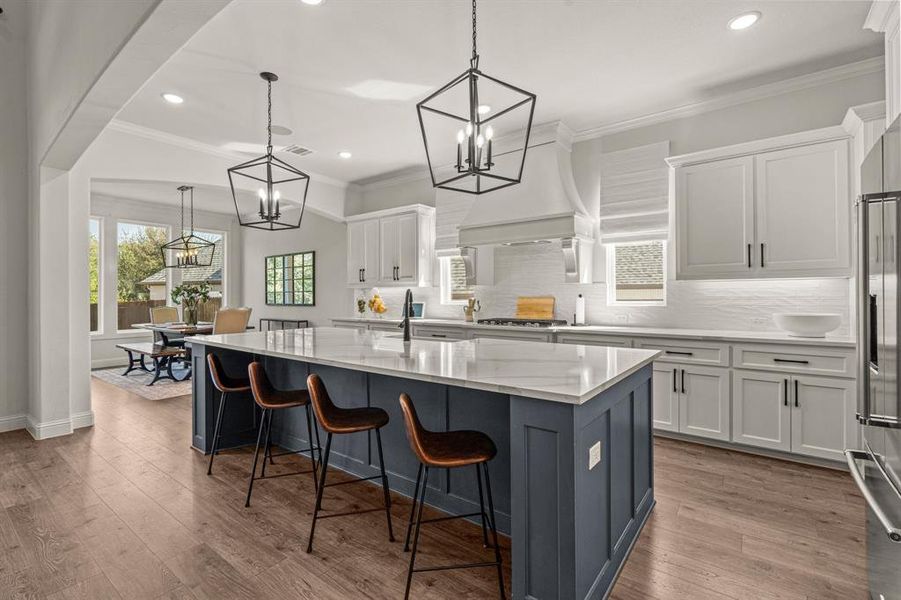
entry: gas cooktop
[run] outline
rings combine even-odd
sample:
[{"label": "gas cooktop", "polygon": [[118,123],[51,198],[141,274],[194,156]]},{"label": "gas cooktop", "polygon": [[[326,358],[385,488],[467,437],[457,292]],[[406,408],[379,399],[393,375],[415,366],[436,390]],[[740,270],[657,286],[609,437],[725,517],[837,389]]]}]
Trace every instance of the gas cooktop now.
[{"label": "gas cooktop", "polygon": [[513,326],[539,328],[544,327],[563,326],[567,325],[567,321],[555,319],[527,319],[505,318],[490,318],[486,319],[479,319],[476,324],[485,325],[490,325]]}]

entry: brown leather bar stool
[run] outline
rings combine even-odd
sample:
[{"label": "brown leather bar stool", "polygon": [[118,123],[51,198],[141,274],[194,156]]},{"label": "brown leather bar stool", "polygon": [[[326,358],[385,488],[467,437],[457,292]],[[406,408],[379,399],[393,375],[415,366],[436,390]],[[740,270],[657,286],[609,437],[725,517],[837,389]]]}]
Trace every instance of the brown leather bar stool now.
[{"label": "brown leather bar stool", "polygon": [[207,360],[211,379],[215,388],[221,393],[217,416],[207,475],[211,475],[213,460],[217,452],[217,448],[219,440],[222,421],[227,399],[229,393],[237,393],[251,391],[249,380],[240,378],[231,377],[226,374],[223,368],[220,359],[213,353],[207,355]]},{"label": "brown leather bar stool", "polygon": [[[309,374],[307,384],[315,413],[321,427],[327,432],[327,436],[324,456],[321,460],[322,467],[306,553],[311,553],[316,523],[320,519],[372,512],[385,509],[389,541],[394,542],[390,509],[391,503],[380,435],[380,429],[390,421],[386,410],[374,407],[364,407],[348,409],[337,407],[332,401],[320,377],[316,374]],[[380,475],[363,478],[326,484],[326,476],[333,434],[337,435],[371,431],[375,431],[380,464]],[[326,487],[372,480],[381,478],[384,497],[384,507],[336,513],[320,516],[323,492]]]},{"label": "brown leather bar stool", "polygon": [[[406,582],[405,599],[409,597],[413,573],[441,570],[486,567],[497,567],[500,598],[505,599],[502,562],[498,541],[494,508],[487,463],[496,456],[497,450],[491,438],[481,432],[464,430],[444,432],[434,432],[426,430],[421,423],[411,400],[407,394],[401,393],[400,402],[404,414],[407,436],[413,450],[420,462],[407,531],[404,551],[409,549],[411,530],[413,531],[412,549]],[[415,561],[421,525],[425,523],[480,516],[483,530],[483,542],[487,548],[486,521],[492,532],[495,561],[445,565],[422,568],[415,568]],[[457,468],[475,465],[481,512],[422,520],[430,468]],[[482,475],[484,475],[489,510],[486,516],[483,496]]]},{"label": "brown leather bar stool", "polygon": [[[269,477],[280,477],[312,473],[314,489],[317,489],[317,476],[319,464],[322,460],[319,439],[318,428],[313,427],[313,420],[310,408],[310,397],[307,390],[276,390],[265,373],[262,363],[254,361],[248,367],[251,390],[255,401],[262,411],[252,469],[250,477],[245,507],[249,506],[254,480],[265,479],[266,461],[267,456],[271,464],[273,456],[309,453],[314,468],[309,470],[278,474]],[[273,411],[286,409],[304,406],[306,412],[309,446],[308,450],[288,451],[273,455],[270,446],[271,437],[272,417]],[[264,458],[260,476],[256,476],[259,451],[265,428],[266,433]],[[320,451],[319,463],[318,464],[314,452]],[[314,428],[317,441],[316,447],[313,444]]]}]

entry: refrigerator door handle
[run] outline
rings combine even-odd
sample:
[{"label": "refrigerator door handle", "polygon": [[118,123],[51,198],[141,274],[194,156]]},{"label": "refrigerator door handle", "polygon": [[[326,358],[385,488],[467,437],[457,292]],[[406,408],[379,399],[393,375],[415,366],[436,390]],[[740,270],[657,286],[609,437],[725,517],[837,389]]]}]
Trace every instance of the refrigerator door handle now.
[{"label": "refrigerator door handle", "polygon": [[886,532],[891,541],[897,543],[901,543],[901,530],[892,523],[879,504],[872,492],[869,488],[857,463],[857,460],[868,460],[874,463],[881,472],[883,477],[887,477],[878,461],[874,460],[866,451],[850,449],[844,451],[849,469],[856,484],[868,505]]}]

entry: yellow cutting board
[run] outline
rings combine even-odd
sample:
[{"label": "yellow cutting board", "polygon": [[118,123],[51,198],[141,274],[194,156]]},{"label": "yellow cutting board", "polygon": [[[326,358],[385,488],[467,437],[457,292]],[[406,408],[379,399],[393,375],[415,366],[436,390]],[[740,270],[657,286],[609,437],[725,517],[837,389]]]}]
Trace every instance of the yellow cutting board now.
[{"label": "yellow cutting board", "polygon": [[553,319],[555,310],[555,298],[550,296],[521,296],[517,298],[516,318],[521,319]]}]

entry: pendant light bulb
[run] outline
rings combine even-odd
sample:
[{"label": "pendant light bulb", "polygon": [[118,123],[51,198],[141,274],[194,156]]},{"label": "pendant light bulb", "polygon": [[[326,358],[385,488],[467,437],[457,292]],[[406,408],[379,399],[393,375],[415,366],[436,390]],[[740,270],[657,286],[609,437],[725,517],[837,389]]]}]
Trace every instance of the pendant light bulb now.
[{"label": "pendant light bulb", "polygon": [[471,136],[473,132],[473,126],[471,122],[468,122],[466,126],[465,132],[467,137]]},{"label": "pendant light bulb", "polygon": [[484,137],[480,134],[479,134],[476,139],[476,145],[478,148],[482,148],[484,144]]},{"label": "pendant light bulb", "polygon": [[459,130],[457,133],[457,143],[461,145],[464,141],[466,136],[465,135],[463,130]]},{"label": "pendant light bulb", "polygon": [[485,139],[490,141],[493,137],[494,132],[492,127],[490,125],[486,127],[485,135]]}]

